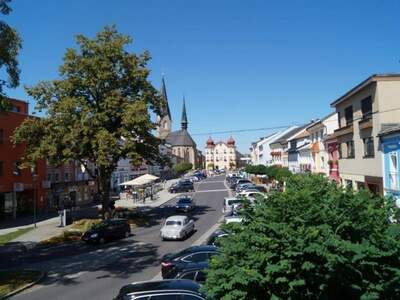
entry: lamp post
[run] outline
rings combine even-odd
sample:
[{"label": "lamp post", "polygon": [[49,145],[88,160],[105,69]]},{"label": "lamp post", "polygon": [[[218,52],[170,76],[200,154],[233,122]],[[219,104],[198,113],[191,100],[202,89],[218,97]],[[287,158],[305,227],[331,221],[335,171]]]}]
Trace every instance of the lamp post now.
[{"label": "lamp post", "polygon": [[36,222],[36,187],[36,180],[37,178],[36,169],[33,165],[33,167],[31,167],[31,173],[33,181],[33,221],[35,229],[37,227]]}]

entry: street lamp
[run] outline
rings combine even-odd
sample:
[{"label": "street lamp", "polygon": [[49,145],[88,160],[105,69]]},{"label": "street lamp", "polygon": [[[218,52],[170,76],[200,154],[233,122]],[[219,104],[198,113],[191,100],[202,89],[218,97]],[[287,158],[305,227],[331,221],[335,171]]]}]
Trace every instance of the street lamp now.
[{"label": "street lamp", "polygon": [[36,170],[35,166],[32,166],[31,169],[31,173],[33,181],[33,220],[35,229],[37,227],[36,222],[36,188],[35,190],[36,184],[36,180],[38,175],[36,174]]}]

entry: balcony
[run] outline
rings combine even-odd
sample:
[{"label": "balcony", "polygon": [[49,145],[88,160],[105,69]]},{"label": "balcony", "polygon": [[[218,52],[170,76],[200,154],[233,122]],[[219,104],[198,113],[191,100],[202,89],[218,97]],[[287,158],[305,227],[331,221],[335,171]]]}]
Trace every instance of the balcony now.
[{"label": "balcony", "polygon": [[367,117],[363,117],[359,122],[359,129],[361,130],[371,128],[373,127],[372,118],[372,116],[365,116]]},{"label": "balcony", "polygon": [[353,125],[351,124],[352,125],[348,125],[335,130],[334,133],[336,137],[342,136],[348,134],[353,134]]}]

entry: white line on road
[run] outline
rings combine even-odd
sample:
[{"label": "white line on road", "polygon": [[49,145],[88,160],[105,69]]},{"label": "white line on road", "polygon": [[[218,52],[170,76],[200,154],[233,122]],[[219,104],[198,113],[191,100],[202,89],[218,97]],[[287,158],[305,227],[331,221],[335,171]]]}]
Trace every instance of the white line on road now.
[{"label": "white line on road", "polygon": [[230,191],[226,189],[215,189],[213,190],[206,190],[198,191],[198,190],[194,193],[202,193],[215,192]]}]

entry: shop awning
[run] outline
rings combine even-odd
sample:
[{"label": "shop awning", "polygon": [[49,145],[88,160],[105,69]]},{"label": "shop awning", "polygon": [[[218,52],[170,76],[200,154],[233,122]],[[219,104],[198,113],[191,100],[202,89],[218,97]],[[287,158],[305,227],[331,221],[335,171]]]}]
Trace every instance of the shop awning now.
[{"label": "shop awning", "polygon": [[140,186],[148,184],[158,179],[158,177],[150,174],[146,174],[132,180],[124,182],[119,184],[121,186]]}]

